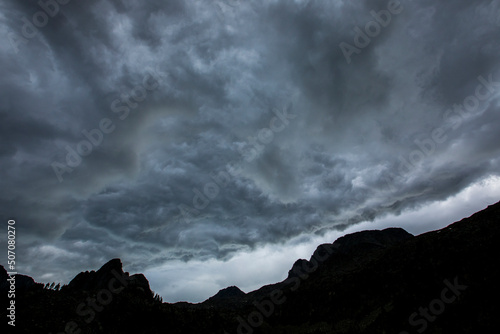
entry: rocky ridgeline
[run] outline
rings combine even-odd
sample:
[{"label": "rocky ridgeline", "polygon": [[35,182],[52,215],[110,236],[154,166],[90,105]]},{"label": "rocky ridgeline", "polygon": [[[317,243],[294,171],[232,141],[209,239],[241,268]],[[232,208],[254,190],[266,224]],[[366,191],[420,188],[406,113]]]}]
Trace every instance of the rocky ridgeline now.
[{"label": "rocky ridgeline", "polygon": [[[496,287],[500,277],[500,269],[494,256],[500,252],[500,202],[441,230],[413,236],[400,228],[390,228],[379,231],[364,231],[343,236],[332,243],[319,245],[309,260],[299,259],[293,265],[286,280],[246,293],[234,286],[223,289],[202,303],[163,303],[155,297],[144,275],[124,273],[120,259],[112,259],[98,270],[82,272],[60,289],[48,289],[28,276],[16,275],[17,333],[219,333],[401,333],[478,333],[496,332],[500,295]],[[6,270],[0,266],[0,292],[5,299],[8,286]],[[5,309],[1,309],[0,316],[5,319]]]}]

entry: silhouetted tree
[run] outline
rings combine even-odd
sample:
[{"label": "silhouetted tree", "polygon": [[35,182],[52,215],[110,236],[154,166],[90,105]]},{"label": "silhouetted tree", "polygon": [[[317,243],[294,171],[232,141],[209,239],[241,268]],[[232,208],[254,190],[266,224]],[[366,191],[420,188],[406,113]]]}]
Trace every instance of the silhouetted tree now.
[{"label": "silhouetted tree", "polygon": [[163,299],[157,292],[154,297],[154,300],[161,303],[163,302]]}]

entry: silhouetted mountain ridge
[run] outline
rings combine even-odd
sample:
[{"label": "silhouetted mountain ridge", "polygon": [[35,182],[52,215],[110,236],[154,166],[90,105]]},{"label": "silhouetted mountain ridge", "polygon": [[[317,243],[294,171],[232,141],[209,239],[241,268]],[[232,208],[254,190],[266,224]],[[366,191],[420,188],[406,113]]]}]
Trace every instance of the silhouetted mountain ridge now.
[{"label": "silhouetted mountain ridge", "polygon": [[[484,333],[496,331],[496,321],[499,308],[500,293],[496,287],[500,277],[500,270],[495,256],[500,250],[500,202],[471,216],[440,230],[413,236],[400,228],[391,228],[380,231],[363,231],[343,236],[332,243],[319,245],[309,260],[300,259],[295,262],[284,281],[268,285],[246,294],[234,286],[223,289],[203,303],[162,303],[154,297],[147,280],[142,274],[130,275],[124,272],[120,259],[113,259],[96,271],[81,272],[61,292],[40,288],[40,284],[27,285],[18,292],[18,333],[62,332],[69,323],[74,323],[82,333],[295,333],[334,333],[338,334],[363,333]],[[2,289],[6,289],[6,273],[2,266],[0,273]],[[95,309],[90,308],[91,303],[97,303]]]},{"label": "silhouetted mountain ridge", "polygon": [[97,272],[93,271],[80,272],[68,285],[62,288],[63,291],[97,291],[103,289],[109,289],[110,282],[114,280],[118,284],[122,284],[128,289],[134,289],[142,292],[145,298],[149,299],[153,297],[153,293],[150,288],[149,283],[143,274],[137,274],[130,276],[128,272],[124,272],[122,268],[122,263],[120,259],[115,258],[103,265]]},{"label": "silhouetted mountain ridge", "polygon": [[414,236],[401,228],[387,228],[383,230],[369,230],[357,232],[343,236],[339,238],[331,244],[323,244],[317,247],[310,260],[298,259],[293,265],[288,274],[288,278],[296,276],[297,268],[312,267],[311,261],[316,258],[322,260],[321,262],[327,261],[334,256],[339,266],[341,262],[350,261],[353,257],[363,255],[364,253],[371,252],[375,250],[381,250],[395,245]]},{"label": "silhouetted mountain ridge", "polygon": [[205,301],[202,303],[212,303],[210,304],[219,303],[229,303],[234,300],[238,301],[239,300],[246,295],[246,294],[237,287],[235,286],[231,286],[220,290],[213,296],[209,298]]}]

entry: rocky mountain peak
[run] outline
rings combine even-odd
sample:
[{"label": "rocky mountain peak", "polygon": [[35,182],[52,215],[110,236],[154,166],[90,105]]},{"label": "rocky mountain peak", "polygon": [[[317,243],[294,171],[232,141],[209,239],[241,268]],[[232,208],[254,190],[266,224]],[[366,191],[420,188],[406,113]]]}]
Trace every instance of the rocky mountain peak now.
[{"label": "rocky mountain peak", "polygon": [[154,297],[148,281],[143,274],[137,274],[130,276],[128,272],[124,272],[121,260],[116,258],[109,261],[100,268],[97,272],[93,270],[79,273],[65,288],[67,290],[72,291],[95,291],[103,289],[109,289],[110,284],[120,285],[129,290],[135,290],[144,295],[148,299]]},{"label": "rocky mountain peak", "polygon": [[293,265],[288,274],[288,277],[296,276],[306,268],[311,268],[327,260],[333,255],[336,255],[339,260],[346,261],[357,254],[361,254],[375,250],[387,248],[409,239],[414,236],[401,228],[387,228],[383,230],[368,230],[345,235],[339,238],[331,244],[323,244],[317,247],[310,260],[298,259]]},{"label": "rocky mountain peak", "polygon": [[226,288],[219,290],[219,292],[213,296],[209,298],[206,302],[216,302],[230,299],[242,297],[246,295],[243,291],[242,291],[236,286],[231,286]]}]

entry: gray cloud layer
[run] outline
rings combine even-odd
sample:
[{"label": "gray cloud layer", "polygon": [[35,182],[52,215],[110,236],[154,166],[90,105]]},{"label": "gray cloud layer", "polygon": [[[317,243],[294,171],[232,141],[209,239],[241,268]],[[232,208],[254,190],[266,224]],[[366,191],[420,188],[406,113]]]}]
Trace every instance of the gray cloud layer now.
[{"label": "gray cloud layer", "polygon": [[[389,1],[125,1],[68,1],[43,23],[43,14],[36,17],[37,35],[30,36],[29,23],[42,9],[35,1],[4,1],[1,5],[0,88],[0,219],[15,217],[18,222],[19,259],[27,273],[40,275],[49,271],[72,272],[98,265],[112,257],[123,257],[137,272],[170,260],[227,259],[239,251],[288,240],[304,233],[321,233],[446,198],[485,177],[499,173],[500,20],[499,1],[401,1],[401,10],[373,36],[367,47],[356,47],[354,27],[364,28],[374,18],[370,11],[387,10]],[[67,160],[68,151],[89,148],[80,142],[89,139],[81,132],[96,129],[92,151],[78,162]],[[342,42],[358,48],[348,63],[340,46]],[[191,214],[183,214],[183,208],[191,208]]]}]

